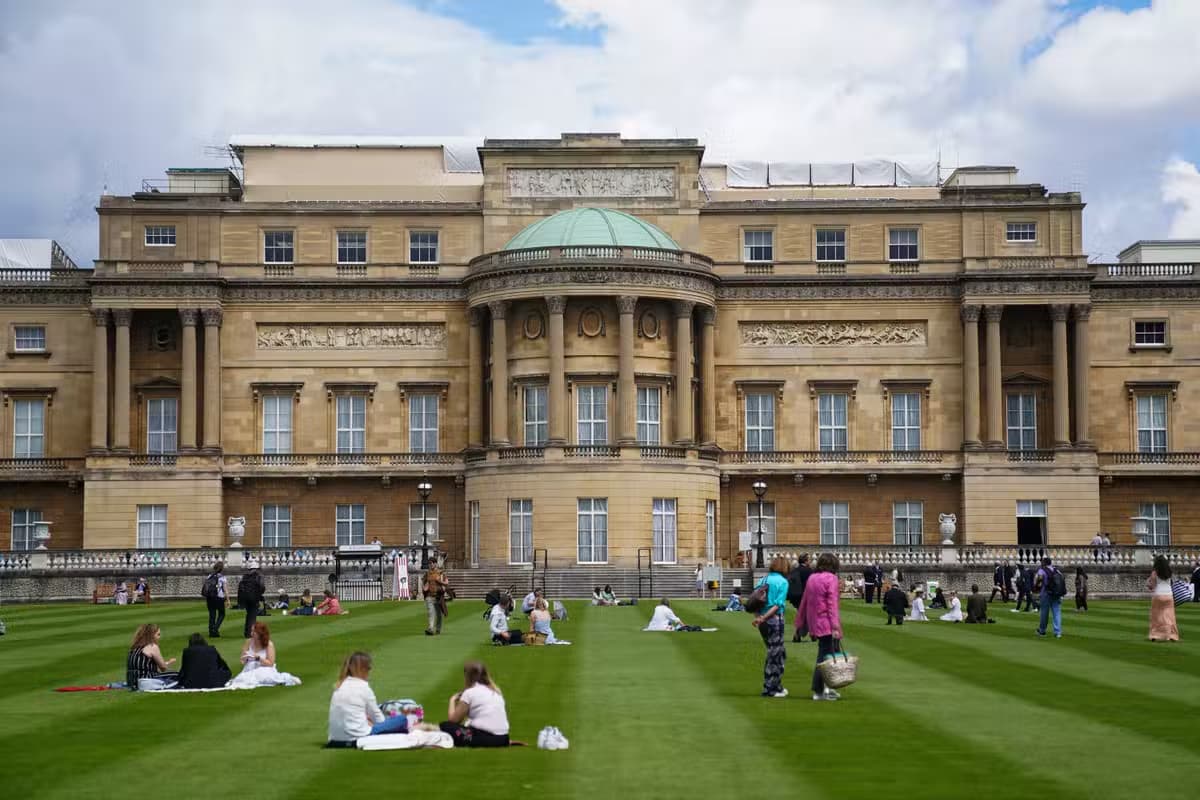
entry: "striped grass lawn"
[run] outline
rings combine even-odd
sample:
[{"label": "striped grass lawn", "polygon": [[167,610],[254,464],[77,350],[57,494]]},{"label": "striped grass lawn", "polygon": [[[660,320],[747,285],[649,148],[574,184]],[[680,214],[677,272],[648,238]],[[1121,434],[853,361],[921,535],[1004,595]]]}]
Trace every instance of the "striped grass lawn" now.
[{"label": "striped grass lawn", "polygon": [[[402,795],[420,790],[426,797],[683,798],[745,796],[1011,798],[1036,787],[1036,797],[1133,798],[1153,788],[1192,786],[1200,768],[1200,604],[1180,608],[1181,644],[1147,643],[1147,602],[1097,602],[1088,616],[1065,612],[1066,638],[1038,640],[1035,616],[993,606],[996,626],[968,626],[936,622],[887,628],[878,607],[847,601],[842,608],[849,649],[861,656],[860,679],[838,703],[812,703],[808,690],[815,645],[788,644],[787,700],[759,698],[763,647],[748,615],[712,612],[710,602],[680,601],[675,606],[685,622],[719,626],[716,634],[641,634],[652,605],[602,609],[569,602],[571,619],[555,629],[572,647],[496,648],[487,643],[481,601],[454,602],[443,637],[423,637],[423,607],[417,603],[347,604],[353,614],[339,618],[269,617],[283,669],[303,677],[303,687],[209,694],[53,693],[53,687],[120,680],[129,638],[137,624],[148,620],[162,625],[164,652],[178,657],[188,633],[206,628],[201,602],[129,607],[74,605],[0,608],[10,630],[0,643],[0,793],[7,797],[325,798]],[[380,699],[410,696],[422,701],[432,722],[442,719],[447,697],[460,687],[463,660],[484,659],[506,695],[514,737],[533,742],[542,725],[558,725],[571,740],[571,750],[364,752],[323,750],[329,696],[341,658],[356,647],[375,654],[373,685]],[[237,662],[242,614],[232,612],[217,643],[231,665]]]}]

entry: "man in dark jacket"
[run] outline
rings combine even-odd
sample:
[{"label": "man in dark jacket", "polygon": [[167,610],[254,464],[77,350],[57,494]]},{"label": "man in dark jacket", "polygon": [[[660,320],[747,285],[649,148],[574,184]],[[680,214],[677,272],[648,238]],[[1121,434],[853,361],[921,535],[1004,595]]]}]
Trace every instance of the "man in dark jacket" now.
[{"label": "man in dark jacket", "polygon": [[[807,553],[802,553],[799,557],[798,565],[788,574],[788,601],[793,607],[798,609],[802,599],[808,577],[813,573],[809,564],[811,556]],[[793,638],[793,642],[801,642],[805,641],[797,631]]]},{"label": "man in dark jacket", "polygon": [[993,588],[988,602],[994,602],[998,593],[1001,595],[1003,602],[1008,602],[1007,582],[1005,576],[1005,568],[997,561],[994,566],[993,575]]},{"label": "man in dark jacket", "polygon": [[1191,581],[1193,585],[1193,596],[1192,601],[1195,603],[1200,603],[1200,561],[1197,561],[1191,575]]},{"label": "man in dark jacket", "polygon": [[888,616],[887,624],[891,626],[894,618],[896,625],[902,625],[905,615],[905,611],[910,605],[906,594],[899,586],[894,584],[889,589],[882,598],[882,604]]},{"label": "man in dark jacket", "polygon": [[971,585],[971,593],[967,601],[967,609],[965,622],[969,624],[981,624],[989,622],[987,615],[987,607],[988,601],[984,599],[979,590],[977,585]]},{"label": "man in dark jacket", "polygon": [[863,569],[862,573],[864,581],[864,597],[867,604],[873,603],[875,588],[875,570],[874,566],[868,565]]},{"label": "man in dark jacket", "polygon": [[215,647],[209,645],[199,633],[193,633],[182,655],[179,681],[182,688],[197,689],[221,688],[231,679],[231,670]]},{"label": "man in dark jacket", "polygon": [[247,563],[248,573],[241,581],[238,588],[238,600],[246,612],[244,628],[244,638],[249,639],[251,634],[251,630],[258,616],[260,605],[265,594],[265,583],[259,571],[259,567],[256,561],[251,560]]}]

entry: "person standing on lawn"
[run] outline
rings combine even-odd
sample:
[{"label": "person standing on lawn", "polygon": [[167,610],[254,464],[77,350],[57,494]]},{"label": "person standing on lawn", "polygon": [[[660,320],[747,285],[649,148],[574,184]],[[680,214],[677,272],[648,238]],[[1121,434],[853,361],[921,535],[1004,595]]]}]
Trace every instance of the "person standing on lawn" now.
[{"label": "person standing on lawn", "polygon": [[[798,613],[803,619],[803,632],[818,638],[817,665],[835,652],[835,641],[841,639],[842,633],[839,611],[839,580],[837,574],[839,563],[835,554],[822,552],[817,561],[816,571],[808,580]],[[819,667],[814,669],[812,683],[812,697],[813,701],[837,700],[840,694],[825,686]]]},{"label": "person standing on lawn", "polygon": [[[794,608],[798,609],[803,595],[808,577],[813,573],[809,564],[811,556],[807,553],[801,553],[797,564],[788,575],[788,601]],[[804,642],[803,638],[799,635],[800,618],[797,614],[796,621],[796,630],[792,642]]]},{"label": "person standing on lawn", "polygon": [[225,617],[225,610],[227,594],[227,580],[223,573],[224,563],[219,561],[214,564],[212,572],[206,577],[202,589],[202,594],[205,599],[208,612],[208,626],[210,638],[220,638],[220,627]]},{"label": "person standing on lawn", "polygon": [[866,604],[872,604],[873,602],[875,587],[875,576],[876,574],[874,565],[868,565],[862,570],[863,582],[863,593]]},{"label": "person standing on lawn", "polygon": [[994,602],[998,593],[1001,597],[1003,602],[1007,603],[1009,599],[1007,587],[1006,572],[1006,568],[998,562],[994,563],[993,578],[993,586],[989,602]]},{"label": "person standing on lawn", "polygon": [[906,609],[910,606],[906,593],[898,584],[893,584],[885,594],[881,601],[888,617],[887,624],[892,625],[894,620],[897,625],[902,625]]},{"label": "person standing on lawn", "polygon": [[422,587],[422,592],[427,614],[427,625],[425,631],[426,636],[441,635],[443,623],[447,610],[447,591],[450,583],[440,568],[433,566],[426,572]]},{"label": "person standing on lawn", "polygon": [[1052,564],[1052,560],[1049,556],[1042,558],[1042,565],[1034,577],[1034,589],[1039,595],[1039,608],[1040,614],[1037,634],[1043,638],[1046,634],[1047,623],[1052,619],[1055,638],[1062,638],[1061,609],[1062,600],[1066,593],[1065,576]]},{"label": "person standing on lawn", "polygon": [[259,571],[259,565],[254,559],[247,562],[248,573],[240,582],[238,588],[238,602],[246,611],[243,639],[250,639],[253,627],[256,622],[262,600],[265,595],[265,583]]},{"label": "person standing on lawn", "polygon": [[1191,574],[1191,582],[1193,585],[1193,593],[1192,602],[1196,603],[1200,603],[1200,561],[1197,561]]},{"label": "person standing on lawn", "polygon": [[1171,583],[1171,571],[1169,563],[1165,556],[1157,555],[1153,561],[1153,569],[1147,581],[1147,589],[1152,592],[1149,634],[1150,641],[1180,641],[1176,618],[1174,598]]},{"label": "person standing on lawn", "polygon": [[767,593],[766,604],[761,613],[752,620],[752,625],[758,629],[766,648],[766,656],[764,664],[762,697],[786,697],[789,692],[781,685],[786,659],[786,647],[784,641],[785,612],[789,585],[785,574],[789,567],[788,558],[778,556],[771,560],[768,574],[759,582],[758,586],[766,585]]},{"label": "person standing on lawn", "polygon": [[1075,583],[1075,608],[1076,612],[1087,612],[1088,608],[1087,600],[1088,592],[1088,575],[1081,565],[1077,567],[1074,583]]}]

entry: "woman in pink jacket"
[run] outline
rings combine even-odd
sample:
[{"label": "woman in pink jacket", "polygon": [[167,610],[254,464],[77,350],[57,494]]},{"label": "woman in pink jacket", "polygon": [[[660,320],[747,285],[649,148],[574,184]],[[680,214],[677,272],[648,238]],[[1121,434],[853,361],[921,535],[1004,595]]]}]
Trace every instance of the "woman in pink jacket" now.
[{"label": "woman in pink jacket", "polygon": [[[819,644],[816,659],[818,665],[835,651],[834,642],[842,637],[838,604],[840,583],[837,573],[839,566],[838,558],[833,553],[823,553],[818,558],[815,572],[808,579],[798,612],[798,629],[817,638]],[[836,700],[840,697],[836,691],[826,687],[819,669],[815,668],[812,681],[813,701]]]}]

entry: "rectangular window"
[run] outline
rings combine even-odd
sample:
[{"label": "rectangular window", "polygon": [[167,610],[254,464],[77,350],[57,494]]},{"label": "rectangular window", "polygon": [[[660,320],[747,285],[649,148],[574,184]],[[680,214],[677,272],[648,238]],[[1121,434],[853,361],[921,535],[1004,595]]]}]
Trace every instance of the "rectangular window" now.
[{"label": "rectangular window", "polygon": [[1146,544],[1153,547],[1166,547],[1170,545],[1170,526],[1169,503],[1142,503],[1139,507],[1138,515],[1146,521],[1148,527]]},{"label": "rectangular window", "polygon": [[367,231],[337,231],[337,264],[365,264],[367,260]]},{"label": "rectangular window", "polygon": [[840,229],[816,229],[816,261],[821,262],[844,262],[846,258],[846,230]]},{"label": "rectangular window", "polygon": [[1134,321],[1134,347],[1159,347],[1167,345],[1167,323],[1163,320],[1156,321]]},{"label": "rectangular window", "polygon": [[846,451],[848,447],[848,395],[840,393],[823,393],[818,395],[818,429],[819,451]]},{"label": "rectangular window", "polygon": [[849,503],[837,501],[821,501],[819,505],[820,523],[820,542],[822,546],[831,546],[848,545],[850,532],[849,525]]},{"label": "rectangular window", "polygon": [[707,500],[705,517],[706,527],[706,560],[710,562],[715,559],[716,517],[716,500]]},{"label": "rectangular window", "polygon": [[42,512],[37,509],[22,509],[18,508],[12,510],[11,549],[15,551],[22,551],[34,549],[38,543],[34,537],[36,530],[36,523],[42,520]]},{"label": "rectangular window", "polygon": [[577,523],[578,563],[607,563],[607,498],[578,498],[577,503]]},{"label": "rectangular window", "polygon": [[769,452],[775,450],[774,427],[774,393],[747,393],[745,397],[745,432],[746,450],[757,452]]},{"label": "rectangular window", "polygon": [[137,549],[158,549],[167,547],[168,521],[167,511],[169,506],[163,505],[137,505]]},{"label": "rectangular window", "polygon": [[603,385],[577,385],[577,444],[582,445],[604,445],[608,443],[607,428],[607,387]]},{"label": "rectangular window", "polygon": [[436,264],[439,260],[439,231],[409,231],[409,262],[415,264]]},{"label": "rectangular window", "polygon": [[263,454],[287,454],[292,452],[292,418],[293,394],[263,395]]},{"label": "rectangular window", "polygon": [[176,242],[176,229],[174,225],[159,225],[149,226],[145,226],[144,243],[147,246],[175,246]]},{"label": "rectangular window", "polygon": [[42,458],[45,454],[45,400],[41,398],[35,399],[18,399],[13,402],[14,431],[13,454],[15,458]]},{"label": "rectangular window", "polygon": [[509,522],[510,528],[510,553],[509,558],[510,564],[531,564],[533,558],[532,535],[532,499],[527,499],[510,500]]},{"label": "rectangular window", "polygon": [[1163,394],[1141,395],[1136,397],[1137,441],[1138,452],[1149,453],[1166,452],[1168,448],[1167,429],[1167,395]]},{"label": "rectangular window", "polygon": [[657,499],[652,500],[652,559],[654,563],[673,564],[678,560],[676,551],[677,535],[676,499]]},{"label": "rectangular window", "polygon": [[365,452],[365,421],[366,397],[362,395],[339,395],[336,399],[336,452],[340,454],[357,454]]},{"label": "rectangular window", "polygon": [[470,565],[474,567],[479,565],[480,561],[480,506],[479,501],[470,501],[469,506],[470,541],[469,542],[469,559]]},{"label": "rectangular window", "polygon": [[547,386],[527,386],[524,390],[524,442],[526,446],[535,447],[544,446],[548,440]]},{"label": "rectangular window", "polygon": [[660,429],[661,417],[661,389],[657,387],[638,387],[637,392],[637,442],[641,445],[659,445],[661,441]]},{"label": "rectangular window", "polygon": [[440,542],[439,511],[438,504],[426,502],[424,506],[424,513],[422,503],[414,503],[409,505],[409,545],[418,545],[422,543],[422,524],[424,519],[424,526],[430,543]]},{"label": "rectangular window", "polygon": [[290,231],[264,231],[264,263],[273,264],[290,264],[294,262],[294,232]]},{"label": "rectangular window", "polygon": [[1017,500],[1017,517],[1046,517],[1046,501],[1042,500]]},{"label": "rectangular window", "polygon": [[895,545],[921,545],[923,537],[923,501],[900,501],[893,504],[893,519],[894,541]]},{"label": "rectangular window", "polygon": [[14,351],[19,352],[43,352],[46,348],[46,327],[39,325],[33,326],[21,325],[14,328]]},{"label": "rectangular window", "polygon": [[1008,222],[1006,225],[1006,241],[1011,242],[1035,242],[1037,238],[1036,222]]},{"label": "rectangular window", "polygon": [[773,230],[746,230],[744,234],[744,247],[743,258],[744,262],[770,262],[774,260],[773,247]]},{"label": "rectangular window", "polygon": [[286,548],[291,546],[291,505],[262,505],[262,547],[267,548]]},{"label": "rectangular window", "polygon": [[[762,517],[763,543],[770,545],[776,544],[777,538],[775,502],[762,502]],[[758,541],[759,511],[759,504],[756,500],[747,502],[746,511],[746,530],[751,533],[751,542],[756,545]]]},{"label": "rectangular window", "polygon": [[173,397],[152,398],[147,401],[147,434],[146,453],[151,454],[174,454],[177,450],[177,437],[178,399]]},{"label": "rectangular window", "polygon": [[888,257],[889,261],[917,261],[919,256],[918,247],[918,230],[914,228],[893,228],[889,230]]},{"label": "rectangular window", "polygon": [[335,542],[336,546],[349,545],[360,545],[366,543],[365,526],[365,504],[337,504],[335,519]]},{"label": "rectangular window", "polygon": [[409,402],[410,451],[417,453],[438,453],[438,429],[439,395],[435,393],[410,394]]},{"label": "rectangular window", "polygon": [[892,449],[897,451],[916,450],[921,450],[921,396],[918,392],[892,393]]},{"label": "rectangular window", "polygon": [[1035,450],[1037,446],[1036,423],[1036,398],[1034,394],[1028,393],[1007,394],[1007,449],[1012,450]]}]

